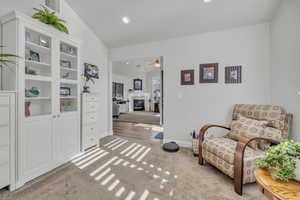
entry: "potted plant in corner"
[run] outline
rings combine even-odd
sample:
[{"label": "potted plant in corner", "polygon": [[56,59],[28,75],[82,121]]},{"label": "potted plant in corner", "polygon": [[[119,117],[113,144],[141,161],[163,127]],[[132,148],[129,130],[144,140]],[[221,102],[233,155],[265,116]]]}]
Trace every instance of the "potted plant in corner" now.
[{"label": "potted plant in corner", "polygon": [[292,141],[285,141],[278,145],[271,147],[268,149],[265,157],[258,159],[257,158],[256,164],[258,167],[268,169],[270,172],[273,178],[276,179],[287,182],[290,180],[294,179],[298,181],[300,181],[300,143],[299,143]]}]

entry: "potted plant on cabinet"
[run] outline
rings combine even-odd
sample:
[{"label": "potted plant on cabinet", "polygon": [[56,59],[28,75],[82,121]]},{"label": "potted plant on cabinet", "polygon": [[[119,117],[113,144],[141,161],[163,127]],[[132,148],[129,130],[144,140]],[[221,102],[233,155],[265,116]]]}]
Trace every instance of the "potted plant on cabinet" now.
[{"label": "potted plant on cabinet", "polygon": [[258,159],[257,159],[256,163],[258,167],[268,169],[274,179],[278,179],[279,180],[288,182],[290,180],[294,179],[298,181],[300,181],[300,143],[299,143],[292,141],[285,141],[278,145],[271,147],[268,149],[265,157]]}]

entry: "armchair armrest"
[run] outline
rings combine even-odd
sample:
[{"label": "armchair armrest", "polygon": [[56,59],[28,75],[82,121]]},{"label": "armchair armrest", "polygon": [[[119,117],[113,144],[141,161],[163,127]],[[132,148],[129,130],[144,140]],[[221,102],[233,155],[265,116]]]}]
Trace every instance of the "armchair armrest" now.
[{"label": "armchair armrest", "polygon": [[238,194],[242,195],[243,176],[244,160],[244,156],[245,150],[248,144],[253,141],[256,140],[264,140],[274,144],[279,144],[279,142],[266,138],[251,136],[248,137],[243,139],[239,141],[238,142],[236,148],[234,162],[234,174],[235,186],[235,190]]},{"label": "armchair armrest", "polygon": [[205,135],[208,129],[213,128],[221,128],[229,130],[232,130],[228,127],[226,127],[221,125],[217,125],[207,124],[208,125],[204,125],[201,129],[199,133],[199,164],[202,165],[203,165],[204,161],[202,155],[202,144],[204,140]]}]

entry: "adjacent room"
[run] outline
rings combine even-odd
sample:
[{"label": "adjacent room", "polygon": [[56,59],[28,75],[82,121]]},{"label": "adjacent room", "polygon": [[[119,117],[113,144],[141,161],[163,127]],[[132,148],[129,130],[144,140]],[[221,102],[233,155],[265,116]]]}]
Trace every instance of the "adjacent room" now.
[{"label": "adjacent room", "polygon": [[253,200],[300,200],[300,0],[295,0],[144,0],[140,1],[104,0],[0,0],[0,200]]},{"label": "adjacent room", "polygon": [[162,68],[159,56],[152,58],[144,58],[122,61],[117,61],[112,63],[112,98],[113,104],[112,108],[113,126],[114,135],[123,136],[149,140],[163,140],[162,115],[161,110],[162,95],[161,90]]}]

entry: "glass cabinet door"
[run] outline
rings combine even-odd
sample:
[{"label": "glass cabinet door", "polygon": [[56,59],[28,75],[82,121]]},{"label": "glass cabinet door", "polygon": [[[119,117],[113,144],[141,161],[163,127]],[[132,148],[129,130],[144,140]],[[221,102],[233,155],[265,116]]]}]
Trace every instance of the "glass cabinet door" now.
[{"label": "glass cabinet door", "polygon": [[53,73],[53,67],[51,62],[52,58],[51,45],[52,39],[48,36],[28,28],[25,28],[25,53],[24,57],[25,67],[24,71],[25,77],[25,95],[24,99],[25,107],[25,116],[27,117],[47,115],[52,115],[52,105],[53,101],[52,92],[53,87],[52,83]]},{"label": "glass cabinet door", "polygon": [[79,94],[78,93],[78,88],[79,84],[78,79],[79,72],[78,67],[78,49],[74,46],[61,41],[60,46],[60,112],[64,113],[65,112],[69,112],[78,111],[78,98]]}]

